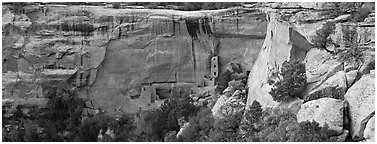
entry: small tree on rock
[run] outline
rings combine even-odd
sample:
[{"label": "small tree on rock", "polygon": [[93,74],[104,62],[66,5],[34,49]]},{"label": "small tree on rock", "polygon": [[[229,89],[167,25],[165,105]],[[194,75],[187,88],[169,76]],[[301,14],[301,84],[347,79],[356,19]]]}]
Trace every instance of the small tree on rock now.
[{"label": "small tree on rock", "polygon": [[334,52],[329,50],[325,47],[329,44],[333,43],[332,39],[329,36],[334,32],[335,28],[335,23],[331,22],[327,22],[323,25],[324,26],[316,31],[316,35],[313,37],[312,41],[317,48],[323,49],[330,53],[332,53]]},{"label": "small tree on rock", "polygon": [[270,94],[272,95],[274,101],[281,102],[287,102],[298,97],[300,97],[301,94],[305,89],[307,82],[305,64],[304,64],[299,61],[285,61],[282,66],[282,68],[280,74],[282,76],[282,80],[279,81],[275,83],[273,87],[269,93]]}]

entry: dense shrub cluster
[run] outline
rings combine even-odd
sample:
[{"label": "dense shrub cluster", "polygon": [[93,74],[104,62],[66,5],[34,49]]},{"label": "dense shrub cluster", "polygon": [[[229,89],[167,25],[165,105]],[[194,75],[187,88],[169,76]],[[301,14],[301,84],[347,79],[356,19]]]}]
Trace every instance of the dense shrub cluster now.
[{"label": "dense shrub cluster", "polygon": [[336,131],[330,130],[327,124],[323,127],[320,127],[318,123],[314,121],[312,122],[307,121],[305,122],[300,123],[298,129],[293,133],[292,133],[290,138],[289,141],[296,142],[336,142],[336,139],[332,136],[336,136]]},{"label": "dense shrub cluster", "polygon": [[260,119],[261,119],[261,123],[255,128],[256,132],[255,131],[254,139],[255,141],[268,142],[281,142],[288,141],[290,137],[288,133],[291,130],[295,128],[295,124],[297,124],[297,122],[294,117],[295,116],[285,111],[281,112],[279,112],[265,111]]},{"label": "dense shrub cluster", "polygon": [[179,95],[177,96],[169,99],[165,101],[163,105],[156,111],[157,113],[157,117],[158,119],[156,124],[158,125],[157,128],[156,134],[162,141],[164,138],[165,134],[171,131],[179,131],[180,127],[178,124],[178,119],[183,118],[187,121],[189,117],[194,115],[199,111],[199,107],[193,104],[193,100],[187,95]]},{"label": "dense shrub cluster", "polygon": [[210,132],[207,141],[212,142],[234,142],[239,141],[240,137],[239,133],[241,118],[242,118],[240,113],[238,113],[236,114],[231,116],[223,119],[216,119],[213,124],[213,128]]},{"label": "dense shrub cluster", "polygon": [[[50,123],[46,123],[38,121],[33,121],[29,119],[20,118],[17,120],[10,121],[3,118],[4,119],[2,120],[7,122],[3,122],[2,137],[2,141],[5,142],[20,142],[24,141],[35,142],[40,141],[38,142],[49,141],[60,141],[64,140],[55,135],[46,135],[44,132],[43,134],[40,127],[39,129],[39,125],[45,124],[50,125]],[[50,130],[52,129],[48,129],[46,130]]]},{"label": "dense shrub cluster", "polygon": [[263,111],[261,107],[262,107],[260,103],[259,102],[254,100],[252,104],[248,110],[246,110],[245,114],[245,118],[250,124],[258,122],[259,119],[262,115],[262,111]]},{"label": "dense shrub cluster", "polygon": [[[75,109],[81,104],[80,100],[74,100],[75,98],[64,93],[56,97],[49,107],[55,110],[46,113],[51,117],[43,117],[39,119],[28,118],[17,116],[17,120],[10,121],[8,118],[5,123],[3,121],[3,141],[102,141],[106,142],[125,141],[143,142],[148,141],[169,141],[174,142],[178,141],[199,142],[205,142],[209,141],[220,142],[259,141],[276,141],[280,142],[287,141],[297,141],[301,142],[316,141],[334,141],[331,136],[334,136],[334,131],[328,130],[328,127],[321,127],[315,122],[311,122],[297,123],[295,116],[286,111],[266,110],[263,111],[259,102],[254,101],[249,109],[245,112],[244,117],[240,114],[220,119],[215,119],[212,115],[211,109],[206,107],[198,108],[191,104],[190,100],[180,97],[167,101],[162,107],[155,112],[154,118],[158,119],[154,124],[153,133],[149,134],[145,133],[136,133],[136,128],[135,124],[131,118],[125,115],[115,117],[107,115],[103,113],[92,116],[79,121],[79,116],[75,116],[79,110]],[[181,117],[186,118],[188,125],[183,131],[179,137],[176,137],[177,132],[180,131],[180,127],[176,125],[177,121]],[[73,107],[65,103],[68,101],[76,106]],[[61,116],[60,119],[53,119],[52,116]],[[108,133],[109,129],[112,132]]]},{"label": "dense shrub cluster", "polygon": [[20,107],[15,115],[9,118],[3,118],[3,131],[2,140],[15,142],[19,141],[24,142],[36,141],[41,142],[66,141],[96,141],[100,131],[102,129],[103,134],[109,129],[114,131],[115,138],[113,139],[107,138],[108,141],[128,141],[132,138],[136,137],[133,132],[134,126],[132,119],[124,115],[118,118],[102,114],[87,118],[82,121],[82,112],[85,106],[84,100],[78,98],[75,91],[58,88],[54,88],[49,90],[47,97],[49,101],[45,109],[34,108],[30,110],[29,114],[24,114]]},{"label": "dense shrub cluster", "polygon": [[305,64],[304,64],[299,61],[293,60],[295,61],[286,61],[282,64],[282,68],[280,74],[282,78],[280,81],[275,82],[273,87],[269,93],[270,93],[273,98],[274,101],[281,102],[287,102],[293,99],[302,97],[301,96],[301,94],[305,89],[307,82]]},{"label": "dense shrub cluster", "polygon": [[[82,118],[82,112],[85,106],[84,101],[76,96],[75,92],[63,89],[51,89],[47,96],[50,100],[46,109],[41,109],[35,108],[33,113],[29,112],[31,116],[27,116],[22,113],[20,108],[12,118],[5,118],[3,115],[3,141],[81,141],[85,142],[98,141],[163,141],[165,135],[169,132],[174,131],[178,132],[180,128],[178,124],[178,119],[184,117],[187,121],[189,117],[196,115],[199,109],[187,95],[180,95],[166,101],[159,109],[155,110],[151,118],[156,120],[152,121],[152,131],[150,134],[144,133],[136,133],[136,124],[131,117],[125,115],[117,116],[117,117],[108,115],[105,113],[100,113],[93,116]],[[103,135],[101,139],[99,139],[99,135]],[[107,133],[109,130],[111,133]]]},{"label": "dense shrub cluster", "polygon": [[21,107],[15,115],[9,118],[3,118],[3,141],[68,141],[72,140],[79,131],[76,127],[79,127],[81,123],[81,117],[82,111],[84,107],[84,101],[77,97],[75,92],[73,91],[62,89],[56,89],[50,91],[47,95],[49,101],[45,109],[32,108],[29,113],[31,114],[25,114],[21,112]]},{"label": "dense shrub cluster", "polygon": [[[216,92],[221,94],[225,89],[229,86],[229,82],[231,82],[230,84],[233,84],[233,87],[239,90],[244,90],[247,84],[248,76],[249,73],[247,72],[242,72],[238,64],[231,66],[232,70],[232,72],[228,70],[221,74],[215,80],[215,85],[217,85],[217,87]],[[235,80],[232,83],[231,81]]]},{"label": "dense shrub cluster", "polygon": [[236,115],[231,117],[227,117],[222,119],[215,119],[212,115],[210,108],[202,108],[198,114],[194,117],[190,117],[189,121],[189,125],[185,131],[180,137],[177,141],[194,142],[233,142],[240,141],[239,129],[242,116],[240,115]]},{"label": "dense shrub cluster", "polygon": [[[125,115],[118,117],[118,118],[104,114],[101,114],[85,119],[79,128],[79,132],[76,141],[90,142],[97,141],[98,135],[100,134],[104,135],[104,137],[103,141],[131,141],[133,140],[135,136],[134,131],[136,127],[135,127],[134,123],[131,118]],[[107,129],[108,130],[112,130],[114,134],[114,138],[106,134]]]},{"label": "dense shrub cluster", "polygon": [[244,120],[242,121],[241,122],[241,130],[244,131],[243,137],[243,141],[256,141],[255,137],[254,139],[254,134],[258,131],[257,126],[260,122],[260,118],[262,117],[263,111],[261,104],[257,101],[253,101],[252,106],[251,104],[250,108],[246,109],[244,116]]},{"label": "dense shrub cluster", "polygon": [[180,141],[191,142],[195,142],[206,141],[208,136],[210,132],[213,127],[214,118],[212,116],[211,110],[207,108],[202,108],[197,114],[196,116],[192,117],[189,118],[189,126],[186,130],[185,134],[180,138],[182,140]]},{"label": "dense shrub cluster", "polygon": [[[328,129],[328,126],[320,127],[318,123],[314,122],[308,122],[298,123],[294,115],[286,111],[267,110],[263,111],[258,101],[254,101],[250,109],[246,111],[243,120],[241,116],[229,117],[222,119],[213,119],[210,109],[206,108],[202,109],[196,116],[190,118],[188,127],[183,135],[177,141],[202,142],[212,141],[217,142],[237,142],[248,141],[271,142],[307,142],[318,141],[316,142],[334,141],[333,136],[335,136],[336,132]],[[242,134],[240,130],[244,131]]]}]

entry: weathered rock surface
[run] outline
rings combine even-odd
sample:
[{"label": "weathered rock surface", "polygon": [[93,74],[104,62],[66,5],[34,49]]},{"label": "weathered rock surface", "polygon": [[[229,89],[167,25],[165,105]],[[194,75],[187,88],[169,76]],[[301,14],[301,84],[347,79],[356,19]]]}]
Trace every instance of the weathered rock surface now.
[{"label": "weathered rock surface", "polygon": [[267,33],[263,46],[253,67],[249,75],[248,84],[249,90],[248,96],[247,105],[251,105],[251,103],[255,100],[259,101],[263,108],[272,107],[277,104],[276,103],[268,92],[270,91],[272,86],[271,86],[266,82],[270,79],[274,79],[270,75],[274,72],[278,71],[284,61],[289,60],[303,60],[307,51],[312,47],[305,37],[303,36],[292,27],[288,24],[290,23],[279,20],[279,15],[275,13],[271,12],[268,16],[268,20]]},{"label": "weathered rock surface", "polygon": [[311,121],[315,121],[321,125],[319,126],[323,126],[326,124],[328,125],[330,130],[331,129],[337,131],[339,134],[343,132],[343,127],[344,105],[344,101],[330,98],[321,98],[319,99],[310,101],[301,105],[301,109],[298,112],[297,116],[297,120],[298,122]]},{"label": "weathered rock surface", "polygon": [[[52,76],[60,79],[40,77],[46,84],[56,80],[70,83],[80,88],[80,97],[92,100],[94,105],[111,113],[118,109],[128,113],[136,112],[141,107],[146,109],[150,105],[154,105],[150,97],[142,97],[139,101],[137,95],[143,95],[142,87],[156,84],[167,84],[171,87],[191,87],[208,85],[205,80],[210,74],[210,63],[209,59],[213,56],[219,56],[219,63],[224,66],[230,63],[240,63],[243,70],[250,70],[256,58],[266,33],[266,23],[263,19],[265,13],[240,10],[225,10],[188,12],[169,10],[132,9],[110,9],[98,6],[85,7],[81,6],[48,5],[40,6],[25,6],[25,14],[14,13],[8,5],[3,5],[3,73],[15,73],[6,84],[6,97],[13,98],[21,97],[30,90],[18,94],[10,92],[11,86],[22,82],[14,81],[13,77],[19,77],[20,72],[30,75],[34,87],[41,85],[41,83],[34,81],[39,78],[40,72],[46,69],[56,71]],[[68,70],[77,70],[75,73],[68,75],[63,71]],[[226,67],[219,67],[220,73]]]},{"label": "weathered rock surface", "polygon": [[361,138],[360,133],[362,126],[361,122],[367,117],[371,115],[375,110],[375,78],[374,73],[372,74],[368,74],[361,77],[361,79],[354,83],[348,90],[344,97],[345,99],[349,104],[349,113],[351,120],[351,135],[353,138],[357,136]]}]

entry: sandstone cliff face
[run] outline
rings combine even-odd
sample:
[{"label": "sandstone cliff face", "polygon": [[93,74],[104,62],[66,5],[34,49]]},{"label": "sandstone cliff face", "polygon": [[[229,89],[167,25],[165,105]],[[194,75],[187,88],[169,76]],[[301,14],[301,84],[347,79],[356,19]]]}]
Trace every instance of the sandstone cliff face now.
[{"label": "sandstone cliff face", "polygon": [[279,71],[281,66],[284,61],[289,60],[303,60],[305,56],[307,51],[312,47],[305,37],[298,32],[287,22],[281,21],[280,15],[273,11],[268,12],[268,20],[269,22],[267,28],[266,38],[252,69],[249,76],[248,82],[249,90],[247,104],[249,105],[255,100],[259,101],[263,108],[272,107],[276,105],[271,96],[268,92],[273,88],[266,82],[270,79],[276,79],[270,75],[273,73]]},{"label": "sandstone cliff face", "polygon": [[15,99],[28,97],[33,98],[42,98],[46,87],[55,87],[51,82],[61,81],[69,83],[80,89],[80,96],[93,101],[88,107],[100,108],[111,113],[116,110],[131,113],[135,112],[140,108],[147,109],[158,105],[151,97],[145,96],[144,91],[153,85],[162,91],[172,91],[173,87],[184,87],[203,86],[208,85],[208,79],[210,75],[210,57],[219,55],[220,73],[227,63],[235,62],[240,63],[245,70],[250,70],[255,60],[264,39],[266,30],[266,24],[263,13],[238,10],[225,10],[194,12],[187,12],[168,10],[129,9],[107,9],[102,7],[88,6],[64,6],[56,5],[34,6],[26,6],[23,13],[14,13],[13,7],[4,5],[3,10],[3,72],[4,98]]}]

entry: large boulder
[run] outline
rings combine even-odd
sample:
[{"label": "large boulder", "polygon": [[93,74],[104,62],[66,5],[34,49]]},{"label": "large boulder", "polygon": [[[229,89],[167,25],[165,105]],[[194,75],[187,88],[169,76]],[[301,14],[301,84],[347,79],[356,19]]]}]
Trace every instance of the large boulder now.
[{"label": "large boulder", "polygon": [[227,97],[226,95],[221,95],[219,99],[216,102],[214,106],[211,111],[212,111],[212,115],[216,118],[221,119],[231,117],[235,115],[240,114],[244,111],[245,105],[245,104],[239,96],[241,93],[241,91],[240,90],[236,90],[231,97]]},{"label": "large boulder", "polygon": [[329,127],[329,129],[337,131],[338,133],[339,134],[343,132],[343,127],[344,105],[344,101],[331,98],[321,98],[317,100],[310,101],[301,105],[301,109],[298,112],[297,117],[297,121],[300,122],[309,121],[313,121],[318,122],[320,126],[324,126],[326,123]]},{"label": "large boulder", "polygon": [[351,134],[352,138],[357,137],[361,138],[360,131],[365,131],[361,128],[363,128],[362,121],[369,116],[375,111],[375,77],[373,72],[372,74],[368,74],[363,76],[350,87],[344,97],[345,99],[349,104],[349,113],[351,120]]},{"label": "large boulder", "polygon": [[273,99],[269,92],[271,90],[272,86],[268,84],[268,81],[275,78],[271,75],[275,72],[278,72],[284,61],[291,60],[303,60],[307,51],[312,47],[305,37],[301,35],[298,31],[287,22],[281,21],[278,13],[270,12],[267,19],[269,22],[267,28],[267,34],[262,48],[259,53],[259,55],[252,68],[249,75],[248,84],[249,89],[248,94],[247,105],[251,105],[254,100],[259,101],[263,109],[270,107],[274,107],[277,103]]}]

